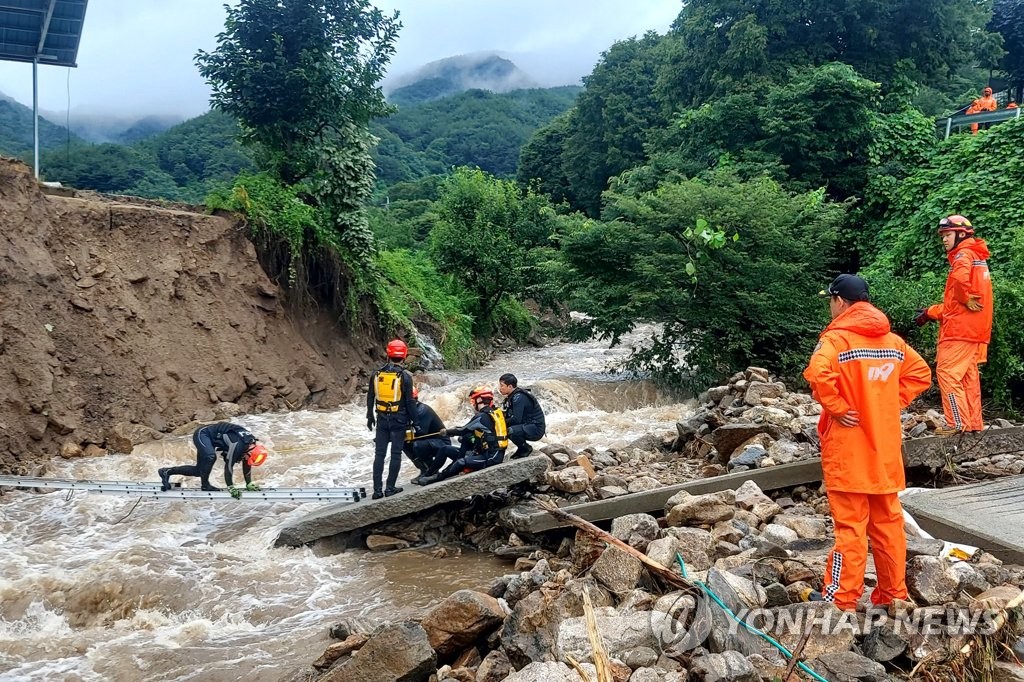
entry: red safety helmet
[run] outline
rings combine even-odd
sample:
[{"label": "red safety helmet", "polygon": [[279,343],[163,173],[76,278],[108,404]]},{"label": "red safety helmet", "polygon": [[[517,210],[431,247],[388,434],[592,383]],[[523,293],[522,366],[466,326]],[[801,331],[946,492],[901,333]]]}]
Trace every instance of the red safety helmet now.
[{"label": "red safety helmet", "polygon": [[939,221],[938,232],[940,233],[950,231],[962,231],[969,235],[974,235],[974,228],[970,221],[964,216],[956,214],[943,218]]},{"label": "red safety helmet", "polygon": [[387,354],[389,358],[400,359],[406,359],[408,352],[407,344],[399,339],[394,339],[387,344]]},{"label": "red safety helmet", "polygon": [[493,392],[489,387],[481,385],[476,387],[470,392],[469,399],[474,406],[479,399],[484,399],[493,404]]},{"label": "red safety helmet", "polygon": [[246,460],[246,463],[251,466],[260,466],[265,462],[269,454],[267,448],[261,444],[256,443],[248,453]]}]

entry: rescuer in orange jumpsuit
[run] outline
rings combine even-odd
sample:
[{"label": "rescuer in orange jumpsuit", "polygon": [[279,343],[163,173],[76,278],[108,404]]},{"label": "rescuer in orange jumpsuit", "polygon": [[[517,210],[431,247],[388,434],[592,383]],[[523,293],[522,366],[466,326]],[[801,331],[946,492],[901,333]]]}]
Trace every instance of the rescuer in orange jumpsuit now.
[{"label": "rescuer in orange jumpsuit", "polygon": [[[983,91],[983,96],[973,101],[965,113],[970,114],[980,113],[986,111],[995,111],[999,108],[997,102],[993,95],[992,87],[986,87]],[[979,124],[975,123],[971,125],[972,134],[977,134],[979,126]]]},{"label": "rescuer in orange jumpsuit", "polygon": [[968,219],[960,215],[952,215],[940,220],[938,229],[950,264],[943,301],[919,312],[915,320],[919,326],[938,320],[940,327],[936,358],[936,377],[942,396],[946,428],[936,429],[936,435],[950,435],[965,431],[981,431],[984,427],[982,414],[979,366],[987,360],[987,347],[990,341],[993,318],[993,290],[987,260],[990,255],[986,242],[975,237],[974,228]]},{"label": "rescuer in orange jumpsuit", "polygon": [[869,598],[875,606],[888,606],[908,599],[906,580],[906,540],[902,508],[897,493],[906,487],[902,451],[901,410],[931,385],[931,370],[918,353],[890,330],[888,317],[870,303],[867,284],[861,277],[845,274],[838,276],[821,295],[828,296],[832,321],[823,332],[803,374],[822,410],[818,425],[823,476],[834,524],[835,545],[826,562],[824,599],[847,611],[853,611],[862,593],[870,537],[878,583]]}]

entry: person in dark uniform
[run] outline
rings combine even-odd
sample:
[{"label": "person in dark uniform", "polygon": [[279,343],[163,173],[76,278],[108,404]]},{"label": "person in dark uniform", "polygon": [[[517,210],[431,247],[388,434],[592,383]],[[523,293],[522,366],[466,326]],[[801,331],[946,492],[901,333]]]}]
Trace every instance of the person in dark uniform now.
[{"label": "person in dark uniform", "polygon": [[[416,407],[413,397],[413,380],[411,374],[400,365],[408,355],[408,344],[398,339],[389,342],[386,349],[388,362],[372,374],[367,399],[367,426],[372,431],[376,423],[375,446],[375,457],[373,465],[373,500],[403,492],[403,488],[395,488],[402,461],[402,453],[407,430],[415,430]],[[382,485],[384,463],[390,443],[391,451],[386,487]]]},{"label": "person in dark uniform", "polygon": [[249,430],[242,426],[228,422],[217,422],[197,429],[193,435],[193,442],[197,451],[197,463],[193,466],[179,466],[159,469],[158,473],[161,479],[161,490],[166,491],[171,489],[170,476],[176,475],[200,477],[202,491],[221,491],[209,482],[218,451],[224,459],[224,481],[233,495],[237,492],[233,484],[233,467],[241,461],[246,490],[260,490],[252,481],[251,474],[252,466],[259,466],[266,460],[268,453],[266,449]]},{"label": "person in dark uniform", "polygon": [[516,376],[507,372],[499,378],[499,391],[504,397],[503,408],[508,424],[508,438],[518,447],[510,459],[522,458],[532,453],[533,447],[526,442],[540,440],[546,433],[545,416],[537,398],[527,389],[519,388]]},{"label": "person in dark uniform", "polygon": [[445,447],[452,446],[450,437],[440,435],[445,429],[444,423],[430,406],[419,401],[419,390],[414,386],[412,393],[416,407],[415,429],[407,431],[404,452],[419,470],[421,474],[411,480],[412,484],[419,485],[422,476],[436,474],[448,459],[442,451]]},{"label": "person in dark uniform", "polygon": [[420,485],[428,485],[468,471],[474,471],[498,464],[503,461],[508,442],[507,428],[503,411],[493,405],[493,392],[485,386],[479,386],[471,391],[470,400],[477,414],[464,426],[445,429],[443,433],[447,436],[454,435],[460,436],[460,447],[448,446],[441,450],[443,456],[455,460],[444,469],[433,475],[420,477]]}]

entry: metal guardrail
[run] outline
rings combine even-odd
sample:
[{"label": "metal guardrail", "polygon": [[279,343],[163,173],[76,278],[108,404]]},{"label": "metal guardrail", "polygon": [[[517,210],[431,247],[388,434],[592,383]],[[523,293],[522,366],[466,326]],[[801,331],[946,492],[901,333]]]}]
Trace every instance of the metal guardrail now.
[{"label": "metal guardrail", "polygon": [[104,481],[11,476],[0,476],[0,486],[78,491],[100,494],[165,499],[193,499],[263,501],[343,501],[358,502],[366,497],[366,489],[362,487],[312,488],[266,488],[256,491],[241,490],[240,498],[233,498],[229,491],[204,491],[198,488],[173,487],[170,491],[162,491],[160,482],[118,481]]},{"label": "metal guardrail", "polygon": [[1021,108],[1012,109],[1005,109],[989,112],[983,112],[975,114],[958,114],[945,118],[941,118],[936,121],[936,127],[945,131],[944,139],[948,139],[954,127],[959,129],[973,124],[994,123],[999,123],[1020,118],[1021,114]]}]

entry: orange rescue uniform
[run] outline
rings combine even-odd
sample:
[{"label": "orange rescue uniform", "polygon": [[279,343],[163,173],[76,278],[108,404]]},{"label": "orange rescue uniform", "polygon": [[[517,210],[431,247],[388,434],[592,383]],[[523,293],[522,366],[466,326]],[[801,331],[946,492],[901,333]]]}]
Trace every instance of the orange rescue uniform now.
[{"label": "orange rescue uniform", "polygon": [[[931,385],[931,372],[922,357],[891,330],[887,316],[869,303],[859,301],[835,318],[824,331],[803,375],[823,409],[818,424],[823,475],[834,523],[835,545],[827,560],[824,597],[842,609],[853,610],[862,593],[867,557],[867,542],[870,537],[878,580],[870,601],[880,605],[908,597],[905,579],[906,545],[903,514],[897,493],[905,488],[905,473],[903,468],[901,410]],[[837,420],[852,410],[859,414],[859,425],[846,427]]]},{"label": "orange rescue uniform", "polygon": [[[999,105],[993,95],[986,95],[973,101],[970,107],[966,110],[965,114],[971,114],[980,113],[986,111],[996,111]],[[976,123],[971,124],[972,134],[976,134],[980,126]]]},{"label": "orange rescue uniform", "polygon": [[[986,363],[993,319],[993,291],[987,260],[991,256],[986,243],[975,237],[968,237],[946,254],[950,265],[942,304],[930,306],[926,313],[930,319],[939,321],[940,327],[936,359],[936,376],[942,396],[944,415],[948,427],[968,431],[979,431],[983,429],[979,364]],[[974,297],[983,308],[975,313],[967,307],[968,297]]]}]

